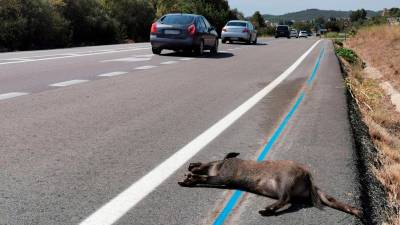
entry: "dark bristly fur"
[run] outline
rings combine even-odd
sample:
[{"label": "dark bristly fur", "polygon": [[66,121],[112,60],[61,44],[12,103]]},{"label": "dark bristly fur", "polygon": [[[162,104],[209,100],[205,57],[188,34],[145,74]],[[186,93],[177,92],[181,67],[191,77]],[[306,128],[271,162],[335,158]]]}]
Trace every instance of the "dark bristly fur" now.
[{"label": "dark bristly fur", "polygon": [[231,189],[238,189],[275,199],[278,201],[258,212],[265,216],[274,215],[287,204],[293,201],[300,201],[304,203],[310,203],[314,206],[321,209],[324,205],[344,212],[362,219],[361,211],[351,206],[341,202],[321,191],[314,183],[310,172],[303,166],[292,161],[266,161],[258,162],[247,160],[243,160],[236,158],[240,153],[229,153],[223,160],[206,163],[192,163],[188,166],[190,172],[182,182],[178,182],[181,186],[188,187],[213,187]]}]

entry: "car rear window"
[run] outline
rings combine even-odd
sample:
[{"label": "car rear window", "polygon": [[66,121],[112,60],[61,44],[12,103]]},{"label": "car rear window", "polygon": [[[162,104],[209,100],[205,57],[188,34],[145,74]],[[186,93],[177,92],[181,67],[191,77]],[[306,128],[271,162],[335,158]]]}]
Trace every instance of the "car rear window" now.
[{"label": "car rear window", "polygon": [[288,27],[286,26],[279,26],[278,25],[277,30],[288,30]]},{"label": "car rear window", "polygon": [[168,15],[160,19],[160,22],[164,24],[171,25],[186,25],[190,24],[194,22],[194,16],[186,15]]},{"label": "car rear window", "polygon": [[235,26],[242,27],[246,27],[247,24],[243,22],[229,22],[228,21],[227,26]]}]

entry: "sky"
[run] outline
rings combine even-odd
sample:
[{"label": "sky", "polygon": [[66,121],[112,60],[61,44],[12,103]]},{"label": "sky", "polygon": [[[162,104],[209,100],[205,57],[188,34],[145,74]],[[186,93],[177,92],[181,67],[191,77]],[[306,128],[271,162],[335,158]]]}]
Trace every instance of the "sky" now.
[{"label": "sky", "polygon": [[370,10],[381,10],[384,8],[400,7],[400,0],[228,0],[231,8],[237,8],[247,16],[252,15],[255,11],[259,11],[263,14],[267,14],[280,15],[287,13],[292,12],[313,8],[323,9],[342,10],[354,10],[362,8]]}]

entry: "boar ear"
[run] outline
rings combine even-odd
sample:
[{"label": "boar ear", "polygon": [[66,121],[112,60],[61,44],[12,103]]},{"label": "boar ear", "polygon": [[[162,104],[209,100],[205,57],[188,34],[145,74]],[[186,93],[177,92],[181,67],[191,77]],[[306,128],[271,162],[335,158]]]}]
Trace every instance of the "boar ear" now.
[{"label": "boar ear", "polygon": [[225,156],[224,160],[225,159],[235,158],[240,155],[240,153],[236,153],[232,152],[230,153],[229,153]]}]

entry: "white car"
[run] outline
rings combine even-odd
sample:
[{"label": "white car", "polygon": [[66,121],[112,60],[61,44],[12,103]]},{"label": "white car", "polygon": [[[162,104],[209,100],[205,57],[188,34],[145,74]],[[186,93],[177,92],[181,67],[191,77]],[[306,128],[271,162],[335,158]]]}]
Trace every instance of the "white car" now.
[{"label": "white car", "polygon": [[298,38],[298,34],[297,30],[293,29],[290,31],[290,36],[293,37]]},{"label": "white car", "polygon": [[257,31],[251,22],[240,20],[233,20],[228,22],[222,30],[221,36],[222,42],[222,43],[226,43],[228,41],[232,42],[234,41],[238,41],[245,42],[248,44],[257,44]]},{"label": "white car", "polygon": [[298,35],[299,38],[303,38],[301,37],[307,38],[308,36],[308,35],[307,31],[300,31]]}]

